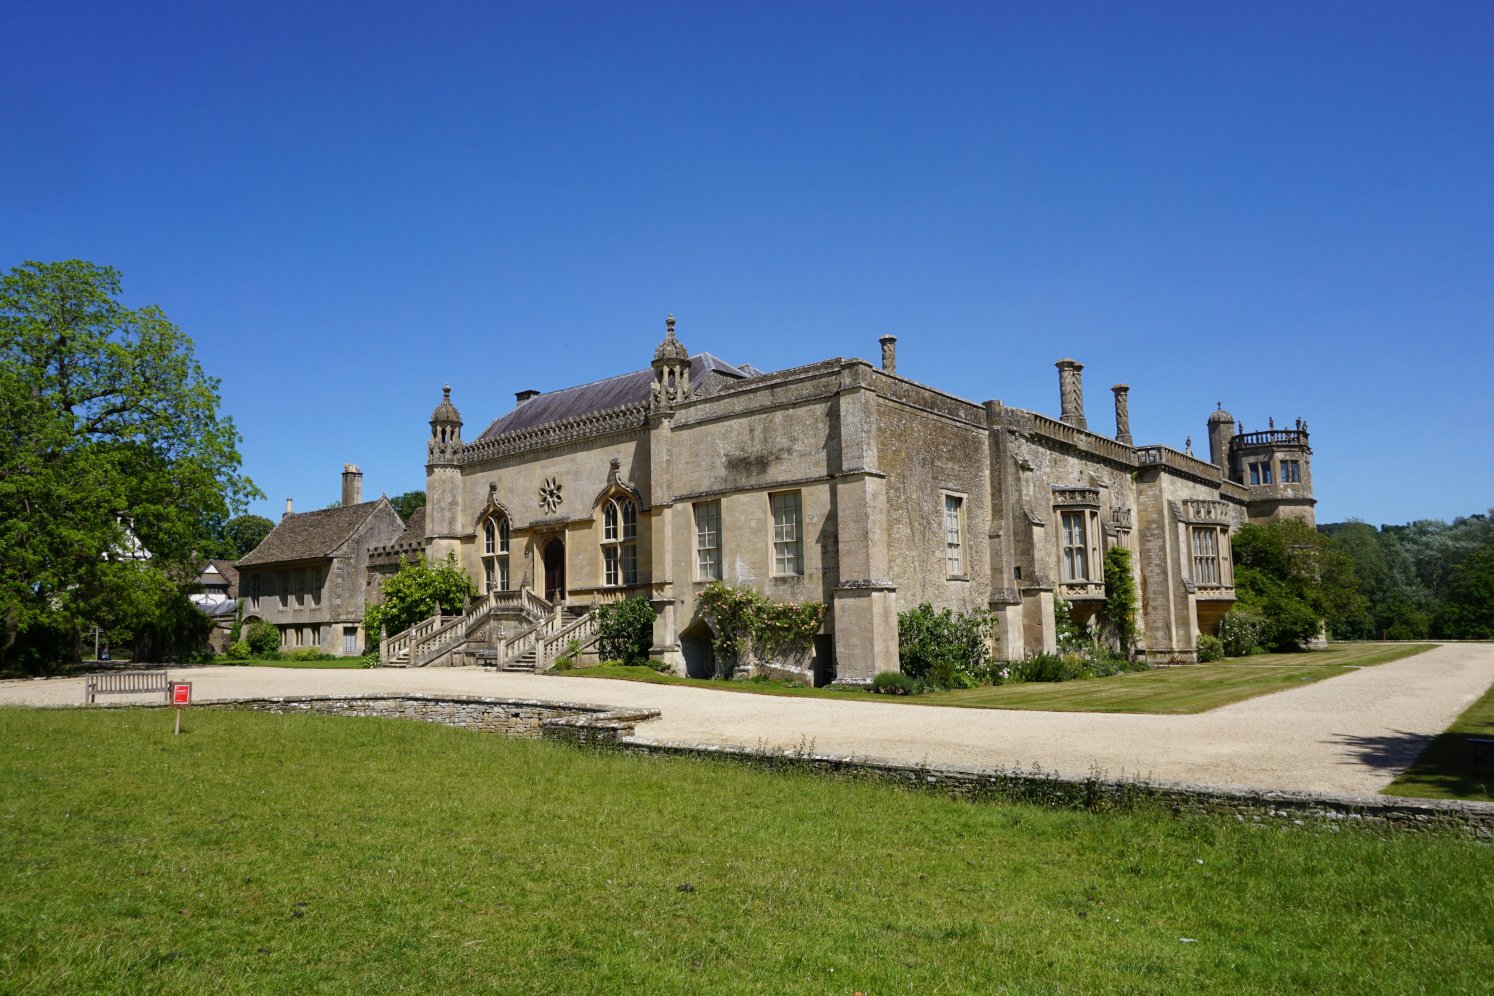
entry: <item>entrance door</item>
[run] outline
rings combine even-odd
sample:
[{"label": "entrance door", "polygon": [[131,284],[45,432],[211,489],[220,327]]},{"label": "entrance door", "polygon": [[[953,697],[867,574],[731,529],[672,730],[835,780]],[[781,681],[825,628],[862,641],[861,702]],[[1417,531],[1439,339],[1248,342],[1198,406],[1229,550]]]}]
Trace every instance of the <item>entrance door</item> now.
[{"label": "entrance door", "polygon": [[562,602],[565,597],[565,550],[564,541],[558,537],[550,540],[543,550],[543,565],[545,577],[545,598],[552,603]]}]

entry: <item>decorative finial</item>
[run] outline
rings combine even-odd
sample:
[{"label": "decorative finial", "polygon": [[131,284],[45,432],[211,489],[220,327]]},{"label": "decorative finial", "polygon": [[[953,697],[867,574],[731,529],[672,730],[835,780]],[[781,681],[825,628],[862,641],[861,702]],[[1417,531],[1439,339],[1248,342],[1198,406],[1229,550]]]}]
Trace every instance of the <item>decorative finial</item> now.
[{"label": "decorative finial", "polygon": [[1274,430],[1274,416],[1270,416],[1272,417],[1268,417],[1268,429]]},{"label": "decorative finial", "polygon": [[668,336],[673,336],[676,320],[674,315],[671,313],[666,316],[666,326]]},{"label": "decorative finial", "polygon": [[1185,444],[1185,451],[1189,456],[1193,456],[1191,435],[1186,437]]},{"label": "decorative finial", "polygon": [[1222,411],[1222,401],[1216,401],[1216,409]]},{"label": "decorative finial", "polygon": [[451,385],[449,383],[443,386],[443,395],[448,399],[450,394],[451,389]]}]

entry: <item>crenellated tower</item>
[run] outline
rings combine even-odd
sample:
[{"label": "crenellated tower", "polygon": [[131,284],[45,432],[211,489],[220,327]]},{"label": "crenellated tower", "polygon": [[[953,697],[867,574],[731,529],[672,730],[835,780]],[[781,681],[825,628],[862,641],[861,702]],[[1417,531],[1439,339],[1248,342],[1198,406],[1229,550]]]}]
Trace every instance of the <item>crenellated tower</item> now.
[{"label": "crenellated tower", "polygon": [[1248,516],[1251,520],[1298,518],[1314,526],[1316,503],[1312,488],[1311,455],[1307,423],[1298,417],[1293,428],[1278,429],[1271,418],[1265,431],[1241,432],[1235,420],[1220,404],[1208,421],[1211,460],[1220,467],[1226,478],[1249,489]]},{"label": "crenellated tower", "polygon": [[444,559],[448,552],[458,552],[461,532],[460,459],[464,445],[461,438],[462,417],[450,400],[450,384],[444,386],[442,400],[434,410],[429,423],[431,428],[426,469],[427,510],[426,515],[427,555],[431,561]]}]

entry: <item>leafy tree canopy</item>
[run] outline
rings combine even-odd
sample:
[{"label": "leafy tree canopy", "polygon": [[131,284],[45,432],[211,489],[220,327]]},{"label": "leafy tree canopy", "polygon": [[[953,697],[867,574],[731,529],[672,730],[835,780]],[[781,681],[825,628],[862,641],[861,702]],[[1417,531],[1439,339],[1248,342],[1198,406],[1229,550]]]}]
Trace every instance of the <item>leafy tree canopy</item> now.
[{"label": "leafy tree canopy", "polygon": [[1262,648],[1283,651],[1300,649],[1316,636],[1324,623],[1335,630],[1364,612],[1365,604],[1351,558],[1342,548],[1304,522],[1290,519],[1243,525],[1232,540],[1238,612],[1261,621],[1259,636]]},{"label": "leafy tree canopy", "polygon": [[181,598],[181,584],[195,577],[201,558],[215,551],[225,524],[258,490],[239,471],[238,435],[231,420],[218,414],[218,382],[202,373],[190,340],[154,305],[132,310],[119,303],[120,277],[113,268],[74,260],[54,263],[26,262],[0,277],[0,658],[9,666],[43,667],[78,653],[78,635],[85,626],[104,623],[143,632],[179,615],[167,604]]},{"label": "leafy tree canopy", "polygon": [[407,521],[414,512],[426,505],[426,494],[423,488],[404,492],[390,499],[390,503],[403,520]]},{"label": "leafy tree canopy", "polygon": [[227,557],[236,560],[246,555],[259,545],[274,527],[274,523],[267,517],[256,515],[245,514],[236,516],[228,521],[223,528],[224,552]]},{"label": "leafy tree canopy", "polygon": [[444,614],[457,614],[463,610],[467,602],[479,595],[476,587],[451,553],[445,560],[433,567],[423,558],[403,561],[396,572],[383,585],[381,602],[366,609],[364,623],[371,640],[379,635],[394,635],[435,614],[438,606]]}]

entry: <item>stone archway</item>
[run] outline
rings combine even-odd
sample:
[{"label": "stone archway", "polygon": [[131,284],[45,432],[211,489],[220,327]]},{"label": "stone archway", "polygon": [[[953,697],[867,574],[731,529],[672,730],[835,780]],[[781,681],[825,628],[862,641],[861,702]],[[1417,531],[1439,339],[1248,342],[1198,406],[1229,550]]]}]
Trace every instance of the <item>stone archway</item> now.
[{"label": "stone archway", "polygon": [[702,620],[698,620],[679,634],[681,653],[683,657],[686,675],[693,678],[711,678],[716,676],[716,664],[713,646],[714,635],[709,626]]},{"label": "stone archway", "polygon": [[542,558],[545,598],[549,601],[556,604],[564,602],[566,595],[565,565],[565,543],[563,538],[557,536],[550,539],[543,548]]}]

